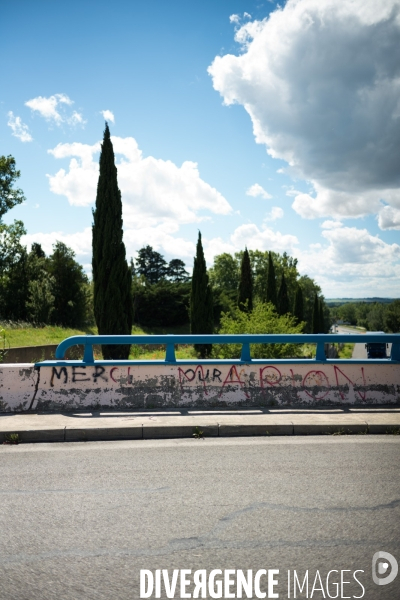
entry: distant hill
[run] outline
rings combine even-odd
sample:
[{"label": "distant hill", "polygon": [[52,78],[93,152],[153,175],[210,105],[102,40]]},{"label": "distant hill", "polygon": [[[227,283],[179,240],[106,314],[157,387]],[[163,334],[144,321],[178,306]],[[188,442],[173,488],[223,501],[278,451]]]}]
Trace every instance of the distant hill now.
[{"label": "distant hill", "polygon": [[370,297],[371,298],[335,298],[325,299],[326,304],[331,305],[339,305],[347,303],[362,303],[360,302],[369,303],[392,303],[395,298]]}]

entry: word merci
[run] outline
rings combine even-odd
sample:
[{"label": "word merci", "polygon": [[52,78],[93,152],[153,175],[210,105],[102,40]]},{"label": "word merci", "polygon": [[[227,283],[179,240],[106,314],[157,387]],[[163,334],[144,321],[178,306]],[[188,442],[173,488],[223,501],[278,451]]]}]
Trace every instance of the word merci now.
[{"label": "word merci", "polygon": [[373,363],[342,363],[334,361],[326,363],[286,361],[254,361],[250,363],[234,363],[213,361],[168,363],[94,364],[90,365],[82,363],[41,364],[36,370],[33,365],[0,365],[0,411],[5,412],[22,412],[26,410],[64,410],[69,411],[89,409],[94,407],[119,410],[164,407],[267,406],[304,406],[355,404],[400,404],[400,363],[391,362]]},{"label": "word merci", "polygon": [[[222,598],[226,599],[247,598],[277,598],[281,597],[296,598],[299,592],[303,598],[363,598],[365,594],[365,588],[361,582],[359,573],[364,573],[364,570],[331,570],[325,575],[321,575],[318,569],[312,576],[308,570],[300,576],[295,570],[287,572],[287,588],[284,592],[287,596],[280,596],[279,583],[279,569],[261,569],[254,572],[230,569],[225,570],[215,569],[208,573],[206,570],[174,569],[170,577],[168,570],[158,570],[154,572],[147,570],[140,570],[140,598],[160,598],[163,590],[167,598]],[[347,595],[351,593],[348,586],[356,584],[358,595]]]}]

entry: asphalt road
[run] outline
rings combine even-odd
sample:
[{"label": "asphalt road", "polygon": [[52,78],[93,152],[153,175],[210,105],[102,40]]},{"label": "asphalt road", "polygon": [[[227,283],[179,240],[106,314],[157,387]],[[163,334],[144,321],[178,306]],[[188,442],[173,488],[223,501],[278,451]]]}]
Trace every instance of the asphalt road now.
[{"label": "asphalt road", "polygon": [[[112,442],[0,446],[0,600],[123,600],[139,598],[139,570],[174,569],[208,570],[221,569],[248,570],[279,569],[277,591],[280,598],[287,598],[287,570],[295,570],[300,580],[309,572],[309,595],[297,592],[297,598],[309,598],[318,569],[324,591],[314,591],[312,598],[328,597],[325,578],[330,570],[339,570],[331,574],[330,597],[362,597],[374,599],[400,599],[400,575],[390,584],[377,586],[371,579],[372,556],[379,551],[390,552],[400,563],[400,486],[399,482],[400,436],[366,436],[263,438]],[[334,585],[344,569],[343,593],[336,596]],[[356,575],[365,590],[354,580],[353,572],[360,570]]]}]

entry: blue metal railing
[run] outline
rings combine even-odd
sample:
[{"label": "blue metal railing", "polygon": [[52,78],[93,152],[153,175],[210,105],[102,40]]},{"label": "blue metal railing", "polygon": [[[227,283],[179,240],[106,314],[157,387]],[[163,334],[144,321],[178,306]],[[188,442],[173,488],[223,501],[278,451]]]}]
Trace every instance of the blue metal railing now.
[{"label": "blue metal railing", "polygon": [[[203,359],[187,360],[177,360],[175,354],[175,346],[181,344],[187,345],[198,344],[241,344],[242,348],[240,359],[210,359],[216,363],[229,363],[246,364],[252,362],[287,362],[310,363],[332,362],[365,363],[400,362],[400,334],[251,334],[241,334],[235,335],[217,334],[215,335],[102,335],[73,336],[66,339],[58,345],[55,355],[55,361],[47,361],[36,363],[36,367],[58,365],[84,365],[99,364],[104,365],[127,364],[196,364]],[[120,344],[139,345],[166,345],[165,360],[94,360],[93,345],[122,345]],[[325,352],[325,344],[336,344],[339,343],[377,343],[392,344],[390,359],[327,359]],[[316,344],[316,357],[312,359],[251,359],[251,353],[250,344]],[[66,349],[78,345],[84,345],[83,360],[65,360]]]}]

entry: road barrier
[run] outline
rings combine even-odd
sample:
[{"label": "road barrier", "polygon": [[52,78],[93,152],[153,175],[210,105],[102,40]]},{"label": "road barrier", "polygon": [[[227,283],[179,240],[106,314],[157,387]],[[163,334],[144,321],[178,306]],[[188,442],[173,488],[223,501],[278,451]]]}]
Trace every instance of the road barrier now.
[{"label": "road barrier", "polygon": [[[141,336],[73,336],[60,343],[56,351],[56,359],[40,362],[33,365],[0,365],[0,411],[53,410],[71,411],[107,408],[121,410],[134,408],[244,406],[303,406],[357,404],[400,404],[400,334],[374,335],[342,334],[329,335],[271,334],[265,335],[167,335]],[[93,345],[165,345],[166,351],[164,360],[94,360]],[[325,353],[325,343],[384,343],[392,344],[390,357],[381,359],[327,359]],[[181,344],[236,344],[241,348],[240,359],[176,359],[175,347]],[[252,351],[255,344],[265,344],[266,356],[270,344],[316,344],[316,357],[312,359],[286,358],[282,359],[252,358]],[[65,360],[65,351],[76,345],[83,346],[83,360]]]}]

